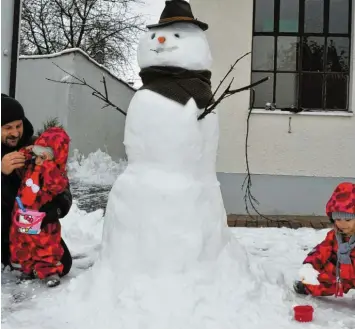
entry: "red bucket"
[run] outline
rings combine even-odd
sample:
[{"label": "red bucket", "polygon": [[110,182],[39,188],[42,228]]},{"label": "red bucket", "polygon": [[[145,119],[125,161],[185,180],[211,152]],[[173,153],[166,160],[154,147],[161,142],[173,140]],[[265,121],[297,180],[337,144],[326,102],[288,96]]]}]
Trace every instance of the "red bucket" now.
[{"label": "red bucket", "polygon": [[294,317],[296,321],[301,322],[311,322],[313,319],[313,314],[314,310],[312,306],[308,305],[302,305],[298,306],[295,306],[294,309]]}]

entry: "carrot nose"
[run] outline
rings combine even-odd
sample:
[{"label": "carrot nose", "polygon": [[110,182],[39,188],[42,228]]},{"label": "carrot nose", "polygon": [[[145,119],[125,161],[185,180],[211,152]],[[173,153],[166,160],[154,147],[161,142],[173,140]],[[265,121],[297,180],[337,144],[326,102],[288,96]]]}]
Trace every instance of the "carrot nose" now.
[{"label": "carrot nose", "polygon": [[164,43],[166,40],[166,38],[164,37],[158,37],[159,44],[160,43]]}]

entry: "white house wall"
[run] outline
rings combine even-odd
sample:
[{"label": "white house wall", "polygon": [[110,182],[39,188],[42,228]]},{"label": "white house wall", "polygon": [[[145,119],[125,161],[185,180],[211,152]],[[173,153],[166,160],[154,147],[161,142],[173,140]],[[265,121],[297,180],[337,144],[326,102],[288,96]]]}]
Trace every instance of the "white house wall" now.
[{"label": "white house wall", "polygon": [[[269,214],[324,214],[324,204],[338,181],[347,180],[355,181],[355,117],[348,113],[344,116],[328,115],[313,115],[305,114],[291,115],[291,133],[289,133],[289,115],[259,111],[251,116],[250,125],[249,150],[250,166],[254,181],[253,188],[254,193],[261,203],[259,210]],[[235,60],[243,54],[252,50],[253,0],[221,0],[217,1],[207,0],[190,0],[195,17],[209,24],[208,36],[214,61],[212,69],[212,82],[214,89]],[[249,92],[243,92],[227,99],[218,108],[221,132],[217,165],[227,212],[232,213],[244,213],[245,209],[241,187],[246,172],[245,157],[245,144],[246,124],[249,102]],[[251,77],[251,57],[247,56],[235,68],[233,88],[249,85]],[[355,68],[352,64],[351,102],[353,111],[355,106],[354,96],[355,92],[354,80]],[[352,55],[355,52],[353,41]]]},{"label": "white house wall", "polygon": [[21,57],[19,61],[16,98],[23,104],[26,114],[36,129],[41,128],[46,120],[57,116],[60,122],[65,126],[71,138],[71,153],[75,148],[85,155],[98,149],[107,151],[115,160],[126,156],[123,144],[123,140],[125,117],[117,111],[110,107],[102,109],[103,103],[98,99],[91,95],[92,91],[82,86],[54,83],[45,79],[49,78],[56,80],[66,79],[67,75],[56,67],[53,62],[72,74],[82,77],[90,84],[103,92],[103,87],[101,83],[103,72],[105,74],[109,91],[110,100],[126,111],[135,91],[122,82],[114,78],[104,70],[89,60],[79,51],[68,52],[54,57]]},{"label": "white house wall", "polygon": [[18,63],[17,78],[16,97],[24,107],[26,115],[34,126],[35,130],[42,128],[44,122],[51,118],[58,117],[59,121],[68,129],[68,122],[69,110],[68,106],[69,98],[69,85],[54,83],[45,79],[48,78],[55,80],[61,80],[64,74],[52,64],[55,62],[58,66],[65,67],[68,71],[73,71],[73,54],[53,58],[27,59],[21,58]]}]

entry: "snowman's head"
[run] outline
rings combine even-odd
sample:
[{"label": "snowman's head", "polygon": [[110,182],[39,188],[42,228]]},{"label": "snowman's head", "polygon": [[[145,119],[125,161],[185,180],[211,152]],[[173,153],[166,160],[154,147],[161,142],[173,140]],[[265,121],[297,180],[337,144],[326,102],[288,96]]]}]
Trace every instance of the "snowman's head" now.
[{"label": "snowman's head", "polygon": [[138,63],[141,69],[152,66],[168,66],[179,67],[191,70],[207,70],[211,68],[212,58],[208,42],[205,34],[197,25],[181,22],[166,26],[153,28],[144,34],[140,41],[138,49]]}]

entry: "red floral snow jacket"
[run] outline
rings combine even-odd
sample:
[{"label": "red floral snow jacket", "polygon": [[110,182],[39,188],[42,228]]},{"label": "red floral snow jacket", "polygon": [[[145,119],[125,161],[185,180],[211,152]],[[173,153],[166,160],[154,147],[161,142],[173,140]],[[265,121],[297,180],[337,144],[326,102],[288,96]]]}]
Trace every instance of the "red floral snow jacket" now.
[{"label": "red floral snow jacket", "polygon": [[[26,208],[37,210],[42,206],[53,199],[57,195],[63,192],[68,187],[68,181],[66,169],[66,164],[68,157],[70,138],[62,128],[54,127],[48,129],[38,137],[34,145],[36,145],[53,148],[54,160],[50,161],[46,161],[41,165],[32,164],[26,167],[20,189],[18,195]],[[26,149],[19,150],[25,153],[26,158],[31,158],[32,154]],[[16,203],[14,211],[19,207]]]},{"label": "red floral snow jacket", "polygon": [[[312,291],[312,295],[330,295],[335,294],[336,274],[336,269],[338,245],[336,237],[336,232],[333,228],[327,235],[324,241],[315,247],[307,257],[304,262],[304,264],[309,263],[319,272],[318,281],[321,283],[316,292]],[[344,292],[346,293],[351,289],[355,289],[355,249],[351,253],[352,264],[340,264],[340,276],[342,280]]]},{"label": "red floral snow jacket", "polygon": [[[328,295],[332,295],[336,293],[336,271],[338,244],[336,237],[336,228],[328,232],[328,233],[324,241],[315,247],[309,254],[303,263],[310,263],[316,270],[320,272],[318,279],[321,284],[318,286],[307,286],[313,295],[317,296]],[[326,209],[326,213],[330,218],[332,212],[342,212],[355,213],[355,184],[349,183],[341,183],[335,190],[327,204]],[[345,293],[355,288],[355,249],[353,249],[350,255],[353,264],[340,264],[340,278],[342,279],[343,289]],[[346,237],[344,241],[348,241]]]}]

